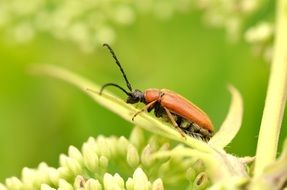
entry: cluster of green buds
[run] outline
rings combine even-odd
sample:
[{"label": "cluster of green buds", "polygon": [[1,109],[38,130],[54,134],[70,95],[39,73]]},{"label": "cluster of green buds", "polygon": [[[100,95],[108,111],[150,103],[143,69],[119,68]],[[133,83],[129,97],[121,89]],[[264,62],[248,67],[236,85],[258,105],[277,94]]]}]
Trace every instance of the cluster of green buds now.
[{"label": "cluster of green buds", "polygon": [[94,48],[104,43],[111,43],[115,40],[116,34],[114,27],[118,25],[123,26],[130,25],[135,21],[137,13],[151,13],[155,15],[159,18],[165,19],[171,16],[174,11],[186,9],[186,5],[189,0],[182,0],[179,2],[160,0],[154,1],[142,1],[112,0],[108,1],[92,0],[78,1],[80,0],[63,0],[59,1],[37,0],[33,0],[26,2],[19,0],[5,0],[0,2],[0,25],[9,40],[21,43],[29,42],[38,33],[47,33],[59,40],[67,41],[71,41],[75,43],[85,52],[92,52]]},{"label": "cluster of green buds", "polygon": [[44,0],[33,0],[26,2],[19,0],[5,0],[0,2],[0,28],[3,28],[9,40],[13,39],[17,42],[29,42],[38,32],[47,33],[59,40],[71,41],[77,44],[83,51],[90,52],[98,45],[104,43],[112,43],[115,38],[115,32],[112,26],[117,24],[124,25],[131,24],[134,20],[135,14],[133,6],[130,2],[125,0],[117,1],[114,0],[110,1],[88,0],[83,1],[73,0],[52,1]]},{"label": "cluster of green buds", "polygon": [[[0,29],[2,28],[8,39],[21,43],[30,41],[37,33],[47,33],[59,40],[67,41],[71,41],[78,45],[83,52],[91,52],[99,45],[105,43],[111,44],[116,38],[115,26],[123,26],[130,25],[135,22],[137,15],[150,14],[161,20],[165,20],[171,17],[177,12],[186,12],[199,9],[203,11],[203,16],[205,21],[212,26],[224,28],[227,33],[228,38],[234,41],[245,35],[247,42],[252,44],[256,52],[268,59],[271,55],[272,43],[272,23],[266,23],[264,16],[260,21],[254,19],[257,13],[269,6],[267,2],[256,0],[252,1],[248,0],[239,1],[235,0],[196,0],[198,1],[184,0],[175,1],[169,0],[154,0],[150,1],[140,0],[136,1],[118,0],[103,1],[97,0],[87,0],[83,1],[75,0],[47,1],[49,0],[32,0],[28,2],[24,2],[20,0],[4,0],[0,2]],[[270,29],[266,29],[267,24]],[[249,23],[254,21],[254,24]]]},{"label": "cluster of green buds", "polygon": [[231,0],[198,0],[198,7],[204,10],[204,17],[205,21],[211,25],[216,27],[220,27],[224,28],[227,33],[229,40],[237,40],[241,35],[243,26],[245,21],[249,18],[251,14],[257,11],[260,6],[260,2],[256,0],[254,1],[245,0],[241,1]]},{"label": "cluster of green buds", "polygon": [[252,48],[255,55],[263,56],[263,58],[270,63],[273,55],[273,46],[274,28],[274,24],[270,22],[262,22],[247,30],[246,34],[245,32],[245,37],[246,41],[252,45]]},{"label": "cluster of green buds", "polygon": [[7,178],[5,185],[0,185],[0,190],[4,190],[8,189],[15,190],[31,189],[52,190],[56,189],[65,190],[79,189],[86,190],[98,189],[139,190],[159,190],[164,189],[164,185],[171,187],[188,187],[198,189],[206,187],[209,183],[208,177],[204,171],[204,166],[202,162],[196,159],[185,159],[179,156],[156,158],[153,155],[162,151],[170,151],[177,148],[165,139],[157,136],[146,137],[143,131],[139,128],[135,127],[129,139],[122,137],[106,137],[100,136],[96,138],[90,137],[83,145],[79,151],[75,146],[70,146],[67,155],[60,155],[60,166],[57,168],[50,167],[45,163],[41,163],[38,168],[34,169],[24,168],[20,180],[16,177]]},{"label": "cluster of green buds", "polygon": [[[198,4],[199,8],[203,9],[204,18],[207,23],[213,26],[217,27],[224,28],[227,33],[227,37],[232,41],[236,41],[243,37],[247,43],[249,43],[252,47],[253,53],[256,55],[262,56],[266,61],[270,62],[272,57],[273,42],[274,30],[274,24],[271,20],[274,18],[274,13],[272,9],[271,2],[265,1],[253,0],[255,1],[244,0],[240,1],[232,0],[198,0]],[[262,13],[264,10],[264,14]]]}]

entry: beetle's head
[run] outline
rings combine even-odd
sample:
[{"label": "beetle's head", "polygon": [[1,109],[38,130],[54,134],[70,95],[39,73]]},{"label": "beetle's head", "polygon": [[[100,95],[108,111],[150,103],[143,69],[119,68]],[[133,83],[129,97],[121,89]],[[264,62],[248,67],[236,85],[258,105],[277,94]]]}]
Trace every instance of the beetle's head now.
[{"label": "beetle's head", "polygon": [[134,104],[140,102],[144,102],[144,93],[137,89],[135,90],[134,91],[134,92],[129,93],[129,95],[126,101],[126,102],[130,104]]},{"label": "beetle's head", "polygon": [[140,102],[145,102],[144,93],[141,91],[137,89],[132,92],[129,92],[125,90],[125,89],[118,85],[113,83],[108,83],[104,85],[103,85],[99,93],[101,95],[104,89],[109,86],[113,86],[121,90],[128,96],[126,102],[130,104],[134,104]]}]

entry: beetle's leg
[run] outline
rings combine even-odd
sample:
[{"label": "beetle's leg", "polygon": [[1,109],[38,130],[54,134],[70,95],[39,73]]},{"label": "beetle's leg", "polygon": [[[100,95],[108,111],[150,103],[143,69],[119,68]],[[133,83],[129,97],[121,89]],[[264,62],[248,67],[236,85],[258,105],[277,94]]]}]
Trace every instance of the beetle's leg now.
[{"label": "beetle's leg", "polygon": [[165,110],[169,119],[170,119],[173,125],[178,131],[181,135],[183,137],[185,137],[185,135],[181,129],[179,127],[175,121],[172,115],[168,109],[164,107],[163,107]]},{"label": "beetle's leg", "polygon": [[158,100],[155,100],[149,103],[145,106],[139,111],[134,114],[132,118],[132,121],[134,121],[134,118],[139,114],[144,111],[145,111],[154,105],[157,101]]},{"label": "beetle's leg", "polygon": [[182,126],[183,121],[182,117],[177,117],[175,121],[176,121],[177,125],[181,127],[182,129],[181,124]]},{"label": "beetle's leg", "polygon": [[162,106],[161,107],[160,103],[156,103],[154,106],[154,113],[156,117],[164,117],[162,116],[166,115],[166,113]]},{"label": "beetle's leg", "polygon": [[151,112],[154,108],[155,109],[158,103],[155,103],[155,104],[151,106],[146,109],[147,112]]}]

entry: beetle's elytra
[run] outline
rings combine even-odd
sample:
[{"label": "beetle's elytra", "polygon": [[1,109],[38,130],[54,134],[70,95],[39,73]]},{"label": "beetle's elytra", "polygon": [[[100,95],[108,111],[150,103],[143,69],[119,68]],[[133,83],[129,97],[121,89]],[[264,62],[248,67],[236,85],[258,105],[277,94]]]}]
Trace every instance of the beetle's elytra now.
[{"label": "beetle's elytra", "polygon": [[153,110],[156,117],[163,118],[169,122],[184,136],[184,134],[199,138],[203,140],[208,141],[213,134],[213,126],[211,121],[207,115],[203,111],[188,100],[176,93],[166,89],[156,89],[152,88],[148,89],[143,92],[137,89],[133,91],[131,85],[128,80],[126,75],[120,63],[111,47],[107,44],[103,44],[103,46],[107,47],[115,60],[115,61],[124,77],[129,92],[122,87],[117,84],[113,83],[108,83],[102,86],[100,93],[101,94],[105,88],[109,86],[113,86],[118,88],[122,90],[128,96],[126,102],[130,104],[134,104],[140,102],[146,104],[143,109],[138,112],[133,116],[132,120],[140,113],[143,111],[147,111],[149,112]]}]

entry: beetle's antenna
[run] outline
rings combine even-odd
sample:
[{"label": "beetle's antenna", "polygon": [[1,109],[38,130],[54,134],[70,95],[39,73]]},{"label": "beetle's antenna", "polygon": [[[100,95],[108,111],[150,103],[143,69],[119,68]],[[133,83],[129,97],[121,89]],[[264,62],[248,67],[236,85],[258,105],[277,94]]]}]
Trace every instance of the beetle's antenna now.
[{"label": "beetle's antenna", "polygon": [[133,95],[129,92],[128,92],[122,87],[114,83],[108,83],[104,85],[103,85],[100,90],[99,94],[101,95],[104,89],[109,86],[114,86],[120,89],[126,94],[129,96],[131,96]]},{"label": "beetle's antenna", "polygon": [[[103,46],[108,48],[114,59],[117,65],[119,66],[120,70],[121,71],[126,82],[126,84],[129,90],[132,91],[132,89],[131,85],[128,80],[126,75],[119,61],[116,56],[114,51],[113,50],[108,44],[104,43]],[[117,87],[122,88],[120,89],[124,90],[123,88],[117,85]],[[114,84],[113,86],[115,86]]]}]

